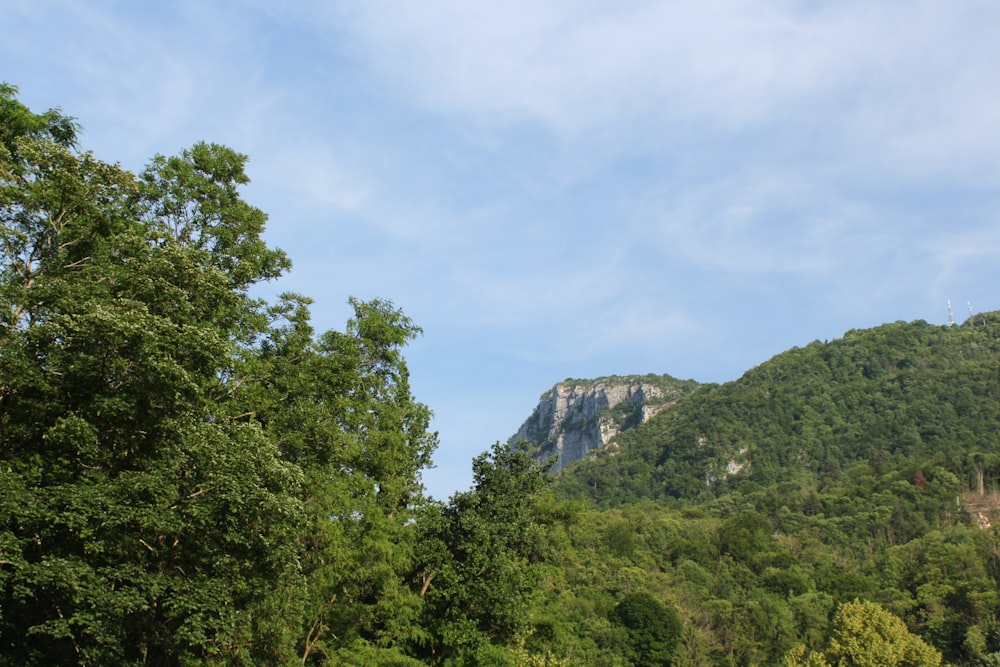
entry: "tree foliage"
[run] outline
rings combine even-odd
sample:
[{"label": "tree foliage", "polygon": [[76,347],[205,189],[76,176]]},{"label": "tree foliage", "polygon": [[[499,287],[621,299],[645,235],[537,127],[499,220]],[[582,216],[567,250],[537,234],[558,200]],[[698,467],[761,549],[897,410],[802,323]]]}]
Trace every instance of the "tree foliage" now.
[{"label": "tree foliage", "polygon": [[545,470],[526,453],[497,443],[490,451],[482,454],[473,461],[474,489],[455,494],[435,522],[423,523],[421,541],[438,546],[424,566],[425,624],[430,631],[424,659],[445,664],[477,664],[488,659],[514,665],[510,652],[497,652],[495,647],[515,648],[525,636],[529,622],[530,605],[536,596],[539,580],[539,565],[546,555],[545,527],[538,519],[535,503],[546,483]]},{"label": "tree foliage", "polygon": [[412,399],[401,349],[420,330],[387,301],[352,301],[356,314],[344,331],[314,336],[308,321],[307,299],[289,294],[272,306],[250,296],[253,285],[279,277],[289,266],[286,256],[262,241],[265,214],[240,199],[246,157],[222,146],[200,143],[172,158],[156,156],[138,177],[76,149],[76,125],[57,110],[35,115],[17,101],[14,87],[0,88],[0,289],[4,298],[0,321],[0,664],[178,664],[183,663],[272,664],[319,659],[359,643],[393,653],[399,622],[387,620],[412,598],[405,576],[413,546],[412,512],[423,501],[418,472],[429,464],[435,440],[427,431],[430,411]]},{"label": "tree foliage", "polygon": [[[1000,653],[997,552],[997,509],[1000,384],[1000,315],[988,312],[952,328],[918,322],[889,324],[783,353],[729,384],[699,387],[643,425],[618,437],[618,447],[559,473],[555,488],[562,498],[585,502],[589,509],[565,532],[568,544],[544,608],[559,647],[581,657],[578,664],[614,664],[627,650],[611,623],[610,605],[624,595],[644,590],[663,603],[676,602],[686,623],[674,659],[692,664],[775,664],[793,653],[817,665],[828,659],[837,608],[846,614],[855,598],[877,603],[925,646],[951,664],[990,664]],[[870,644],[859,628],[840,618],[841,647]]]},{"label": "tree foliage", "polygon": [[682,625],[675,611],[667,607],[653,596],[645,592],[637,592],[626,595],[616,606],[612,618],[626,628],[628,633],[632,663],[636,665],[669,665],[681,635]]},{"label": "tree foliage", "polygon": [[800,645],[791,651],[783,663],[788,666],[805,665],[820,667],[827,665],[840,665],[846,667],[936,667],[941,664],[941,654],[928,645],[919,637],[909,632],[905,624],[896,616],[886,611],[878,603],[856,600],[841,605],[834,618],[832,634],[824,651],[805,654],[804,647]]},{"label": "tree foliage", "polygon": [[583,462],[558,480],[563,493],[609,506],[645,499],[707,500],[751,482],[764,486],[810,478],[834,479],[857,464],[871,464],[880,472],[891,466],[932,464],[985,492],[998,487],[1000,468],[995,464],[1000,445],[994,436],[1000,426],[1000,379],[994,369],[1000,360],[1000,324],[995,313],[975,316],[961,326],[938,326],[920,322],[898,322],[863,331],[848,331],[842,339],[789,350],[747,372],[740,380],[720,385],[703,385],[637,428],[618,436],[618,454]]}]

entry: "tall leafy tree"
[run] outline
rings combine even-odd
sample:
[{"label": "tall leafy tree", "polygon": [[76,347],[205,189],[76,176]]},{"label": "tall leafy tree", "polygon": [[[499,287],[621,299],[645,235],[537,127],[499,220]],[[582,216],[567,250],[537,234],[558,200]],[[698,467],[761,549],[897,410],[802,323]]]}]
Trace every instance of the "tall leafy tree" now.
[{"label": "tall leafy tree", "polygon": [[287,258],[260,238],[267,216],[240,199],[246,157],[222,146],[201,143],[173,157],[156,157],[139,177],[76,149],[76,124],[56,110],[36,115],[18,102],[13,86],[0,87],[0,525],[0,664],[274,664],[315,660],[360,647],[390,655],[404,633],[406,611],[420,602],[406,580],[413,546],[411,518],[422,497],[419,475],[435,446],[427,408],[412,399],[401,349],[419,330],[387,301],[354,302],[355,316],[344,331],[315,336],[308,320],[308,299],[288,294],[272,307],[250,295],[254,285],[277,277],[290,266]]},{"label": "tall leafy tree", "polygon": [[420,331],[407,317],[387,301],[350,301],[356,313],[343,332],[328,332],[316,338],[309,324],[306,299],[287,294],[269,313],[275,323],[259,346],[248,353],[237,374],[244,382],[234,389],[231,409],[236,419],[254,421],[279,446],[285,459],[295,463],[305,474],[304,502],[310,522],[303,534],[304,559],[302,565],[310,581],[305,623],[299,648],[303,660],[321,660],[342,652],[353,653],[377,647],[389,649],[407,640],[419,602],[407,579],[415,546],[414,516],[423,501],[419,470],[428,466],[437,438],[427,431],[431,412],[412,398],[402,347]]},{"label": "tall leafy tree", "polygon": [[[146,190],[131,174],[73,149],[72,123],[54,112],[33,118],[5,88],[5,119],[0,202],[3,332],[0,336],[0,471],[3,499],[0,652],[10,664],[103,664],[214,659],[251,662],[281,659],[282,647],[258,622],[277,599],[274,594],[299,570],[294,539],[302,511],[300,470],[286,462],[257,425],[229,420],[216,401],[224,392],[235,342],[247,339],[246,324],[258,318],[258,305],[246,296],[245,288],[270,276],[267,267],[286,262],[278,251],[261,250],[258,239],[260,212],[248,206],[223,206],[202,184],[230,191],[242,180],[243,157],[223,147],[201,145],[179,161],[193,166],[202,152],[215,156],[219,162],[200,165],[188,192],[187,216],[213,235],[220,228],[238,230],[254,249],[236,261],[169,231],[159,214],[161,196]],[[180,188],[180,180],[164,174],[162,181]],[[162,172],[155,161],[146,177]],[[234,286],[231,271],[243,276]]]},{"label": "tall leafy tree", "polygon": [[496,443],[491,450],[475,458],[473,464],[474,486],[472,490],[455,494],[438,517],[423,520],[421,539],[442,549],[423,562],[421,591],[425,596],[424,624],[429,633],[421,653],[424,659],[443,664],[512,664],[513,656],[507,649],[515,647],[528,628],[530,604],[537,591],[539,564],[545,556],[545,528],[536,518],[535,502],[546,483],[545,473],[547,466],[538,464],[526,452]]}]

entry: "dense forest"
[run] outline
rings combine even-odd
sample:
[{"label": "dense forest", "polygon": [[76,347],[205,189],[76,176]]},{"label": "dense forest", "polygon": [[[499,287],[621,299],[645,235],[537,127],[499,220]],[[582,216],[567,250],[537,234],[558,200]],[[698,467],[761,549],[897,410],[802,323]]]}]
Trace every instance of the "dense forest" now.
[{"label": "dense forest", "polygon": [[355,313],[341,331],[314,332],[305,295],[285,294],[272,303],[255,297],[255,287],[290,270],[290,260],[261,239],[267,216],[240,198],[246,157],[226,147],[201,142],[175,156],[156,156],[136,175],[81,149],[76,121],[57,110],[31,112],[8,84],[0,87],[0,636],[0,665],[802,665],[1000,665],[1000,542],[990,522],[1000,471],[1000,314],[977,315],[960,326],[896,323],[787,351],[725,385],[701,385],[597,456],[552,475],[525,451],[497,444],[473,460],[474,486],[443,503],[426,499],[419,480],[436,447],[428,408],[411,395],[403,350],[421,329],[391,302],[350,300]]},{"label": "dense forest", "polygon": [[[985,313],[954,327],[898,322],[789,350],[725,385],[703,385],[638,428],[621,433],[611,448],[562,472],[553,483],[558,498],[577,501],[579,514],[557,532],[569,545],[558,573],[559,598],[579,605],[610,610],[631,592],[648,593],[685,619],[670,664],[935,664],[936,660],[969,665],[1000,665],[999,580],[1000,546],[989,518],[1000,505],[1000,313]],[[845,614],[861,614],[860,603],[869,605],[865,614],[885,615],[905,640],[878,659],[844,655],[845,633]],[[566,626],[566,636],[592,655],[580,664],[617,664],[605,651],[598,614],[559,617],[592,624]],[[857,629],[878,625],[869,617]]]}]

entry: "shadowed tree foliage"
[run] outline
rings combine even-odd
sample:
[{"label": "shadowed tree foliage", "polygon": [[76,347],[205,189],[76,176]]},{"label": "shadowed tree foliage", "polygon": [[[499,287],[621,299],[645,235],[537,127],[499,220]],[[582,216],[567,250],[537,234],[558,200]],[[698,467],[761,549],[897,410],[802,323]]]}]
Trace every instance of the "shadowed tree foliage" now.
[{"label": "shadowed tree foliage", "polygon": [[614,609],[613,618],[627,629],[629,640],[632,665],[670,665],[682,632],[682,625],[674,609],[668,607],[647,592],[629,593]]}]

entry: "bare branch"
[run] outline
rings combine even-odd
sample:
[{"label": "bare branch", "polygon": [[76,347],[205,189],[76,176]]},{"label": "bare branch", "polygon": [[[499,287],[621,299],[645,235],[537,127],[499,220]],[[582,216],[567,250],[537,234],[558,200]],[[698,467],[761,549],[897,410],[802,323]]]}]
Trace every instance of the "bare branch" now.
[{"label": "bare branch", "polygon": [[200,489],[192,493],[177,499],[177,501],[168,508],[170,509],[176,509],[180,503],[197,497],[215,490],[216,487],[209,487]]}]

